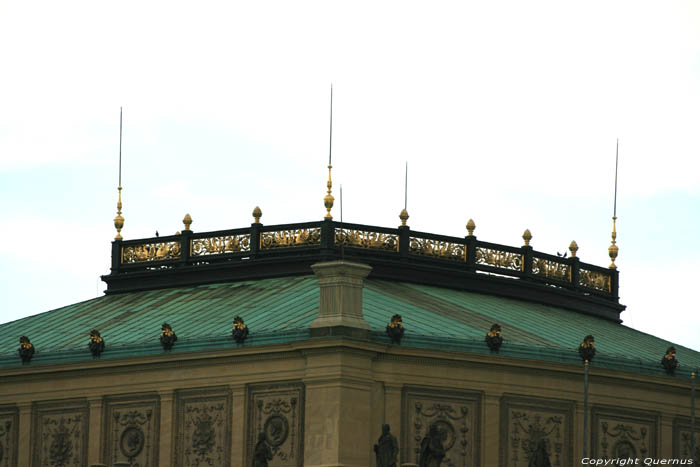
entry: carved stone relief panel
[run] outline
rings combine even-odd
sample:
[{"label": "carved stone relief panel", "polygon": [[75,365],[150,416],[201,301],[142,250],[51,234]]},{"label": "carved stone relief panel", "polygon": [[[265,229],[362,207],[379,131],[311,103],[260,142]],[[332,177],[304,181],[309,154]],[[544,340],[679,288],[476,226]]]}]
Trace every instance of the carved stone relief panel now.
[{"label": "carved stone relief panel", "polygon": [[[33,411],[32,449],[33,456],[32,463],[35,467],[43,466],[62,467],[83,467],[87,464],[88,430],[89,415],[87,401],[82,400],[46,402],[34,404]],[[92,429],[99,430],[99,426]]]},{"label": "carved stone relief panel", "polygon": [[419,463],[422,440],[431,432],[431,428],[440,434],[440,440],[445,454],[441,465],[453,467],[466,467],[480,464],[479,437],[480,433],[481,403],[481,393],[471,392],[445,391],[436,389],[412,387],[407,387],[403,389],[402,435],[401,450],[403,463]]},{"label": "carved stone relief panel", "polygon": [[657,457],[657,434],[658,416],[652,413],[611,408],[593,407],[591,414],[592,456],[601,459],[643,459],[649,457]]},{"label": "carved stone relief panel", "polygon": [[519,397],[506,395],[502,397],[500,411],[500,466],[505,467],[529,467],[531,460],[547,458],[552,466],[566,466],[573,465],[573,402],[557,400]]},{"label": "carved stone relief panel", "polygon": [[0,467],[11,467],[17,465],[17,457],[18,453],[17,449],[18,437],[18,410],[14,407],[0,407]]},{"label": "carved stone relief panel", "polygon": [[261,431],[266,434],[267,442],[272,451],[273,457],[269,462],[269,467],[295,467],[303,465],[303,453],[304,401],[305,389],[303,383],[280,383],[276,384],[250,385],[248,390],[247,456],[248,464],[252,462],[254,449]]},{"label": "carved stone relief panel", "polygon": [[125,462],[134,467],[158,467],[159,430],[160,414],[159,399],[157,395],[143,395],[141,396],[107,397],[104,404],[104,461],[109,465],[119,462]]},{"label": "carved stone relief panel", "polygon": [[673,432],[674,446],[673,450],[674,458],[685,459],[693,459],[695,465],[700,465],[700,417],[696,417],[695,425],[694,444],[694,458],[691,454],[691,422],[690,418],[678,418],[674,419],[673,428]]},{"label": "carved stone relief panel", "polygon": [[174,461],[176,466],[189,467],[217,467],[230,465],[231,425],[231,392],[226,388],[180,391],[176,392],[176,440]]}]

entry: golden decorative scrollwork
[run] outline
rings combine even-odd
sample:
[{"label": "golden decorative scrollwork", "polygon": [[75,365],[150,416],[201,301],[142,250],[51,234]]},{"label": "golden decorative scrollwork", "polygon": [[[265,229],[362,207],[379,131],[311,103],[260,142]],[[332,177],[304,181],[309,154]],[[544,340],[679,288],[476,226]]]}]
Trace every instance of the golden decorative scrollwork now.
[{"label": "golden decorative scrollwork", "polygon": [[283,231],[269,232],[263,232],[261,236],[261,249],[264,250],[279,248],[296,247],[302,246],[319,245],[321,237],[321,228],[307,228],[305,229],[296,229]]},{"label": "golden decorative scrollwork", "polygon": [[476,264],[483,264],[495,267],[518,271],[522,271],[522,255],[518,253],[513,253],[504,251],[478,247],[476,250]]},{"label": "golden decorative scrollwork", "polygon": [[399,240],[397,234],[388,234],[376,232],[365,231],[346,229],[335,229],[335,244],[353,247],[394,251],[398,251]]},{"label": "golden decorative scrollwork", "polygon": [[243,234],[239,235],[234,235],[196,239],[192,240],[192,246],[191,251],[192,256],[213,255],[218,254],[242,252],[250,251],[250,234]]},{"label": "golden decorative scrollwork", "polygon": [[605,292],[610,292],[610,275],[599,272],[582,269],[580,269],[579,276],[579,285],[583,287]]},{"label": "golden decorative scrollwork", "polygon": [[176,259],[181,257],[180,241],[172,241],[170,242],[162,242],[145,244],[130,246],[126,246],[122,248],[122,264],[128,264]]},{"label": "golden decorative scrollwork", "polygon": [[570,281],[570,265],[542,258],[533,258],[532,263],[532,273],[535,275],[539,275],[565,281]]},{"label": "golden decorative scrollwork", "polygon": [[431,256],[455,260],[466,261],[466,249],[465,245],[461,244],[438,240],[414,237],[410,237],[409,242],[409,253],[414,254]]}]

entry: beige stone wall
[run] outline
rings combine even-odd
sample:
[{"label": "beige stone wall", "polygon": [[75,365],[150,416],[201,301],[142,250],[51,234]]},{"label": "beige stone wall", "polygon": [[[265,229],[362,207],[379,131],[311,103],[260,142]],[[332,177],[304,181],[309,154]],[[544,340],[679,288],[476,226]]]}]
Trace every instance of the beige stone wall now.
[{"label": "beige stone wall", "polygon": [[[267,432],[275,455],[269,466],[375,466],[372,445],[378,441],[382,423],[389,423],[400,445],[402,463],[416,462],[416,444],[434,422],[444,431],[451,466],[528,466],[528,457],[540,438],[544,439],[553,466],[579,465],[583,447],[583,368],[495,356],[473,355],[370,344],[342,338],[328,338],[283,345],[242,348],[183,355],[175,353],[120,361],[100,360],[46,367],[29,365],[0,371],[0,467],[50,465],[51,457],[67,459],[65,465],[111,464],[130,460],[142,466],[198,465],[249,466],[258,432]],[[601,457],[636,451],[638,456],[671,458],[689,453],[689,384],[670,377],[650,377],[593,368],[590,377],[590,455]]]}]

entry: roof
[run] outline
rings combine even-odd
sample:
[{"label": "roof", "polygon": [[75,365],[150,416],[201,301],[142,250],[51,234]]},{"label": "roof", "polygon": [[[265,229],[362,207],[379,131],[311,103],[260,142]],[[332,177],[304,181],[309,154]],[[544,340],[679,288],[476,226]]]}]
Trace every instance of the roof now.
[{"label": "roof", "polygon": [[[43,365],[92,359],[87,346],[89,330],[98,328],[107,345],[102,360],[164,353],[159,341],[160,326],[167,321],[179,337],[172,353],[231,347],[236,347],[230,333],[234,316],[241,316],[250,330],[250,335],[243,345],[247,347],[309,339],[309,326],[318,314],[319,288],[317,277],[307,275],[142,291],[108,295],[0,325],[0,368],[22,366],[17,353],[19,336],[28,335],[37,351],[30,365]],[[504,342],[499,354],[507,357],[528,358],[581,365],[576,348],[586,334],[595,335],[597,354],[593,362],[594,366],[659,375],[666,375],[659,362],[671,343],[606,319],[590,316],[551,306],[507,298],[433,286],[373,279],[366,279],[362,312],[371,329],[370,339],[375,342],[389,344],[385,328],[392,315],[401,313],[406,332],[400,346],[448,350],[489,355],[490,351],[484,343],[485,334],[494,322],[502,326]],[[700,366],[700,353],[675,344],[680,365],[675,374],[681,376]]]}]

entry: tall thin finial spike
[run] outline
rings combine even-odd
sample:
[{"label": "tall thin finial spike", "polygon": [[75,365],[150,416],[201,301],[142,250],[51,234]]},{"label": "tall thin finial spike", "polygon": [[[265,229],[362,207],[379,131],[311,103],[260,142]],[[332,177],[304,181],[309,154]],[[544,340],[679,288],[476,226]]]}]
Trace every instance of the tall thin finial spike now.
[{"label": "tall thin finial spike", "polygon": [[617,139],[616,148],[616,155],[615,178],[614,205],[614,211],[612,219],[613,223],[611,238],[611,244],[608,249],[608,252],[611,259],[610,269],[617,269],[617,266],[615,265],[615,261],[618,255],[619,248],[616,244],[616,222],[617,218],[616,213],[617,184],[618,174],[619,143],[619,139]]},{"label": "tall thin finial spike", "polygon": [[329,166],[331,165],[332,147],[332,132],[333,124],[332,126],[333,108],[333,86],[331,82],[330,103],[330,122],[329,143]]},{"label": "tall thin finial spike", "polygon": [[124,223],[124,219],[121,213],[122,206],[121,195],[122,188],[121,183],[121,163],[122,141],[122,109],[120,106],[120,131],[119,154],[119,179],[118,194],[117,211],[117,215],[114,219],[114,225],[117,231],[117,235],[115,236],[115,240],[122,240],[121,231],[123,227]]},{"label": "tall thin finial spike", "polygon": [[122,115],[123,111],[121,106],[120,108],[120,130],[119,151],[119,185],[121,188],[121,175],[122,155]]},{"label": "tall thin finial spike", "polygon": [[614,217],[616,217],[616,203],[617,191],[618,171],[618,167],[619,145],[619,139],[617,139],[616,148],[616,160],[615,175],[615,179],[614,200]]},{"label": "tall thin finial spike", "polygon": [[326,208],[327,212],[323,219],[332,220],[331,210],[334,202],[334,198],[331,193],[332,189],[331,169],[332,169],[331,161],[332,151],[332,108],[333,88],[331,82],[331,91],[330,114],[330,129],[329,152],[329,157],[328,170],[329,172],[327,186],[327,194],[324,198],[324,205]]},{"label": "tall thin finial spike", "polygon": [[405,198],[404,209],[407,209],[407,162],[406,160],[405,169]]},{"label": "tall thin finial spike", "polygon": [[340,214],[341,219],[340,221],[342,226],[343,220],[343,193],[342,184],[340,184]]}]

